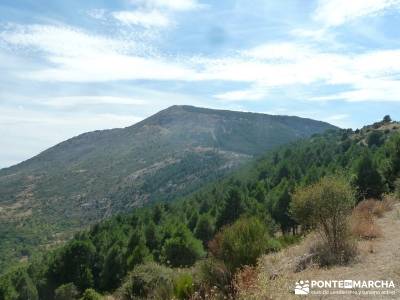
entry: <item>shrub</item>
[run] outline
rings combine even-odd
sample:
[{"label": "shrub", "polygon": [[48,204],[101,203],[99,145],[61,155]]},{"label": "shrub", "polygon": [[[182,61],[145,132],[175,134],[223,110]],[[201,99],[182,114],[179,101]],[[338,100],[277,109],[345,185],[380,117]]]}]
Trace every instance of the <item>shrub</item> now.
[{"label": "shrub", "polygon": [[186,226],[182,225],[176,229],[171,238],[167,239],[164,244],[162,250],[162,254],[164,262],[169,263],[172,267],[190,266],[194,264],[197,260],[205,255],[205,253],[201,241],[197,240]]},{"label": "shrub", "polygon": [[354,209],[354,213],[361,216],[366,217],[371,217],[374,215],[381,218],[384,212],[384,207],[382,206],[380,201],[378,201],[371,199],[367,199],[369,200],[364,200],[358,203],[358,204]]},{"label": "shrub", "polygon": [[213,256],[224,261],[225,265],[233,272],[238,268],[245,265],[254,265],[258,257],[262,254],[266,253],[269,249],[273,248],[277,244],[269,245],[269,235],[266,226],[256,218],[252,217],[253,218],[241,218],[233,224],[222,229],[210,244],[210,250]]},{"label": "shrub", "polygon": [[356,177],[355,182],[359,189],[359,199],[366,198],[380,198],[385,188],[382,177],[377,168],[369,152],[366,152],[356,161],[354,169]]},{"label": "shrub", "polygon": [[[291,205],[291,213],[299,223],[316,227],[324,242],[314,250],[321,251],[320,258],[321,265],[326,262],[337,263],[346,263],[350,258],[349,254],[354,254],[352,242],[350,240],[348,221],[348,217],[355,202],[355,191],[344,177],[325,176],[316,183],[306,187],[296,189],[293,195],[293,199]],[[345,252],[347,255],[343,261]]]},{"label": "shrub", "polygon": [[152,262],[137,266],[136,266],[134,270],[130,273],[122,286],[117,293],[118,293],[122,300],[141,299],[167,299],[171,298],[173,291],[173,276],[174,274],[172,269],[157,264]]},{"label": "shrub", "polygon": [[89,288],[91,289],[86,289],[84,293],[83,294],[82,298],[79,300],[99,300],[103,299],[103,297],[93,289]]},{"label": "shrub", "polygon": [[391,193],[392,194],[384,194],[382,202],[383,209],[387,212],[392,210],[397,199],[396,198],[395,194]]},{"label": "shrub", "polygon": [[228,295],[231,290],[231,284],[232,274],[226,266],[224,262],[211,257],[207,259],[199,261],[195,266],[195,275],[197,276],[196,281],[199,286],[199,290],[200,294],[210,294],[211,289],[213,289],[214,293],[218,293],[224,295]]},{"label": "shrub", "polygon": [[82,291],[93,286],[94,282],[92,270],[96,253],[96,251],[91,241],[87,240],[74,240],[68,244],[57,253],[50,264],[47,276],[48,280],[57,286],[63,283],[73,282],[81,292]]},{"label": "shrub", "polygon": [[337,252],[333,252],[329,244],[324,241],[317,242],[312,248],[310,252],[315,255],[316,262],[322,267],[336,265],[344,265],[350,263],[358,253],[357,249],[356,244],[353,240],[349,238],[345,238],[341,244],[340,250]]},{"label": "shrub", "polygon": [[32,280],[27,273],[25,268],[19,267],[11,271],[0,278],[0,299],[11,300],[35,300],[39,299],[37,290]]},{"label": "shrub", "polygon": [[375,130],[368,134],[366,141],[369,147],[375,146],[379,146],[383,144],[384,140],[383,133],[380,131]]},{"label": "shrub", "polygon": [[400,178],[397,178],[394,183],[394,188],[395,186],[394,193],[398,200],[399,198],[400,200]]},{"label": "shrub", "polygon": [[258,275],[257,271],[254,267],[248,266],[244,266],[240,271],[235,274],[233,282],[233,287],[236,293],[246,293],[246,291],[253,291],[256,289],[257,285],[257,275]]},{"label": "shrub", "polygon": [[194,233],[195,237],[203,241],[204,245],[206,245],[206,243],[212,239],[214,232],[214,226],[213,224],[210,216],[204,214],[199,217],[197,224],[194,230]]},{"label": "shrub", "polygon": [[174,279],[174,296],[178,299],[189,299],[192,294],[193,294],[194,290],[194,283],[193,278],[190,274],[186,273],[183,273],[179,275]]},{"label": "shrub", "polygon": [[60,286],[55,290],[55,294],[54,299],[57,300],[71,300],[78,299],[79,293],[76,287],[73,283],[68,283]]}]

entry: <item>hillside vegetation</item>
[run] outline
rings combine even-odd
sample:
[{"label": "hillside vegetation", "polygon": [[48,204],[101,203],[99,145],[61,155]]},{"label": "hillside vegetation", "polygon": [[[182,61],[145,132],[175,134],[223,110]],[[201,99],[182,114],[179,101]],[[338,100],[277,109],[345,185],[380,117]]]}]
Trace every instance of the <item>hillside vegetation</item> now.
[{"label": "hillside vegetation", "polygon": [[[237,296],[243,283],[237,276],[246,277],[245,265],[253,266],[263,254],[277,252],[302,238],[297,234],[300,229],[298,222],[302,222],[302,231],[319,227],[318,222],[308,222],[307,215],[302,218],[294,217],[291,210],[294,195],[299,195],[310,186],[322,187],[316,195],[323,195],[328,189],[333,200],[349,215],[349,205],[371,197],[381,198],[384,193],[399,192],[400,162],[400,140],[399,125],[387,119],[356,131],[348,130],[334,130],[282,147],[258,160],[236,174],[171,203],[165,202],[135,210],[131,213],[117,216],[94,225],[90,230],[81,232],[64,246],[31,259],[29,263],[18,266],[0,279],[0,299],[62,299],[62,295],[74,299],[90,294],[94,297],[101,297],[99,293],[117,299],[222,299]],[[328,263],[347,263],[347,261],[329,260]],[[321,206],[324,210],[329,203],[321,202]],[[341,193],[342,186],[349,192]]]},{"label": "hillside vegetation", "polygon": [[142,122],[126,128],[98,131],[86,133],[61,143],[18,165],[0,171],[0,274],[14,259],[27,259],[36,247],[49,248],[66,240],[72,232],[119,212],[125,212],[151,202],[171,200],[191,192],[205,183],[216,179],[237,168],[254,157],[278,146],[334,127],[326,123],[302,118],[206,109],[187,106],[173,106],[150,117]]}]

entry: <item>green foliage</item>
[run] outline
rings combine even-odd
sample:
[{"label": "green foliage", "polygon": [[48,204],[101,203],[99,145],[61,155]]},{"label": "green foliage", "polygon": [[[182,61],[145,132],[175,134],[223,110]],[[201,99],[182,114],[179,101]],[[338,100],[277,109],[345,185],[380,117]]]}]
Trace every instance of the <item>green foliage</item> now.
[{"label": "green foliage", "polygon": [[222,210],[219,215],[217,221],[217,227],[219,228],[225,225],[234,223],[246,210],[244,196],[240,188],[232,188],[229,193],[225,200]]},{"label": "green foliage", "polygon": [[385,115],[383,119],[384,124],[385,123],[389,123],[393,121],[392,120],[390,116],[391,115]]},{"label": "green foliage", "polygon": [[177,276],[174,280],[174,289],[173,287],[174,292],[174,296],[178,299],[182,300],[189,299],[192,294],[193,294],[194,290],[194,281],[192,275],[191,275],[187,273],[182,273]]},{"label": "green foliage", "polygon": [[318,182],[306,187],[296,189],[293,198],[291,206],[291,212],[298,222],[305,225],[312,225],[316,226],[322,234],[324,241],[323,248],[329,250],[333,257],[339,261],[343,254],[343,251],[347,249],[348,233],[348,216],[351,212],[351,210],[355,204],[355,190],[349,183],[347,178],[338,175],[334,176],[328,176],[324,177]]},{"label": "green foliage", "polygon": [[7,300],[38,300],[38,293],[36,287],[27,273],[25,268],[20,267],[13,271],[7,274],[0,279],[0,299]]},{"label": "green foliage", "polygon": [[[361,192],[363,185],[361,181],[357,183],[358,171],[371,168],[360,168],[359,163],[367,152],[374,168],[381,176],[382,184],[389,192],[394,190],[396,179],[400,177],[400,135],[392,130],[384,136],[383,145],[370,147],[365,146],[366,130],[362,128],[357,135],[350,130],[333,131],[285,146],[278,150],[258,159],[230,177],[215,182],[190,195],[165,204],[150,204],[123,215],[116,216],[98,223],[88,230],[76,235],[72,240],[60,248],[31,257],[27,272],[26,282],[31,282],[38,292],[40,300],[53,300],[56,288],[64,284],[73,283],[81,293],[89,287],[102,292],[112,292],[121,285],[129,272],[144,264],[171,264],[171,266],[190,266],[205,255],[203,248],[215,232],[225,231],[224,226],[232,232],[235,227],[238,234],[229,233],[225,241],[226,249],[232,250],[229,255],[239,255],[241,263],[253,263],[258,255],[252,252],[276,251],[296,241],[296,237],[291,237],[288,233],[296,231],[298,219],[289,214],[288,209],[293,203],[293,191],[316,183],[322,177],[340,172],[346,174]],[[231,277],[232,263],[219,260],[214,257],[195,264],[194,280],[197,287],[204,284],[210,288],[216,284],[221,291],[229,291],[229,284],[226,280]],[[247,252],[240,244],[253,244],[257,232],[266,232],[266,236],[271,236],[280,229],[286,234],[278,239],[268,238],[266,243],[257,243],[254,249],[249,246]],[[12,295],[15,299],[17,281],[0,278],[0,293]],[[314,225],[308,212],[314,209],[314,203],[307,201],[299,212],[303,212],[302,224]],[[264,228],[260,230],[254,230],[248,237],[241,233],[250,230],[247,225],[234,225],[242,220],[257,219],[257,224],[254,228]],[[168,293],[164,299],[172,298],[173,288],[171,284],[168,288],[161,288],[157,293]],[[6,234],[16,235],[12,227],[0,227],[0,235]],[[169,276],[170,281],[181,272],[174,270]],[[29,254],[29,249],[18,248],[21,253]],[[5,249],[10,246],[0,244],[0,248]],[[23,226],[35,228],[28,222]],[[368,187],[374,184],[377,180],[372,180]],[[217,235],[221,241],[222,234]],[[142,296],[131,296],[135,299]],[[234,244],[235,239],[239,245]]]},{"label": "green foliage", "polygon": [[79,300],[100,300],[104,298],[98,293],[94,290],[90,288],[88,290],[87,288],[83,294],[82,298]]},{"label": "green foliage", "polygon": [[135,299],[170,299],[173,293],[173,280],[174,274],[171,269],[154,263],[147,263],[136,267],[128,276],[126,280],[118,292],[122,299],[126,300]]},{"label": "green foliage", "polygon": [[54,299],[57,300],[74,300],[78,299],[79,293],[76,287],[73,283],[68,283],[60,286],[55,290],[55,294]]},{"label": "green foliage", "polygon": [[214,230],[214,225],[212,219],[209,215],[205,214],[202,214],[199,218],[196,226],[194,232],[195,237],[202,241],[204,245],[208,245],[207,244],[212,238],[214,234],[215,228]]},{"label": "green foliage", "polygon": [[368,134],[366,141],[369,147],[376,146],[380,146],[383,144],[384,140],[384,135],[382,131],[375,130]]},{"label": "green foliage", "polygon": [[258,257],[270,250],[272,245],[268,243],[270,239],[267,228],[264,224],[254,217],[252,218],[242,218],[231,225],[223,228],[210,245],[210,250],[215,257],[222,260],[225,264],[232,272],[245,265],[254,265]]},{"label": "green foliage", "polygon": [[359,199],[366,198],[381,198],[381,196],[384,191],[384,184],[381,176],[375,165],[369,152],[365,152],[357,161],[355,165],[355,172],[356,178],[355,182],[358,187],[359,191]]},{"label": "green foliage", "polygon": [[[132,126],[122,129],[102,130],[83,134],[63,142],[45,151],[36,157],[10,168],[0,170],[0,206],[18,203],[18,208],[2,215],[2,223],[0,227],[0,273],[4,273],[7,267],[25,256],[29,256],[39,245],[68,240],[75,231],[102,220],[105,215],[126,213],[135,207],[158,201],[169,201],[189,194],[205,184],[222,177],[247,162],[252,158],[276,147],[334,127],[326,123],[294,117],[273,116],[249,113],[212,110],[185,106],[174,106]],[[161,205],[150,217],[156,225],[162,221],[164,213]]]},{"label": "green foliage", "polygon": [[201,242],[195,238],[191,232],[186,226],[182,225],[178,225],[171,238],[166,240],[162,249],[163,260],[168,264],[174,267],[178,267],[189,266],[193,265],[197,260],[205,255],[205,253]]},{"label": "green foliage", "polygon": [[65,283],[71,282],[75,284],[80,291],[82,291],[93,286],[94,280],[92,270],[94,264],[96,252],[95,248],[90,240],[75,240],[70,243],[64,248],[61,249],[55,256],[50,264],[47,276],[48,280],[54,283],[55,286]]},{"label": "green foliage", "polygon": [[126,273],[126,262],[123,249],[120,244],[116,244],[109,250],[105,260],[104,265],[100,275],[101,284],[100,284],[103,290],[112,290],[118,287]]},{"label": "green foliage", "polygon": [[215,286],[220,290],[226,293],[231,289],[230,285],[233,274],[229,270],[226,266],[223,261],[218,260],[212,257],[202,260],[198,262],[195,267],[195,272],[199,279],[200,284],[206,286],[208,289]]}]

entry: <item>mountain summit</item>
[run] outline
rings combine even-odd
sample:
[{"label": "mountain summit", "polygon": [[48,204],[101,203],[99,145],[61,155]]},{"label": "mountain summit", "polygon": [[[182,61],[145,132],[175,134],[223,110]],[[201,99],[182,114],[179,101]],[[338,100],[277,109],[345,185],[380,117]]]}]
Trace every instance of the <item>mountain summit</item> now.
[{"label": "mountain summit", "polygon": [[37,237],[41,236],[43,240],[54,240],[53,233],[81,227],[108,216],[152,201],[169,200],[188,193],[206,182],[221,176],[234,169],[250,159],[280,145],[336,127],[326,123],[297,117],[268,115],[264,114],[207,109],[189,106],[172,106],[128,128],[97,131],[82,134],[61,143],[20,164],[0,171],[0,226],[7,235],[0,233],[0,244],[11,235],[13,239]]}]

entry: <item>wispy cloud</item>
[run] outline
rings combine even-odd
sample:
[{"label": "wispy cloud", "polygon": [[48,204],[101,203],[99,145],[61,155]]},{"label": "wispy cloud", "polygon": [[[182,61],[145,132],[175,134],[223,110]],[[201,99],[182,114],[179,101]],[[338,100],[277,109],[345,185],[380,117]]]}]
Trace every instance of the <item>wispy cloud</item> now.
[{"label": "wispy cloud", "polygon": [[267,94],[267,90],[258,88],[254,88],[252,89],[231,91],[215,95],[214,94],[214,98],[224,101],[228,102],[243,101],[255,101],[259,100],[264,99]]},{"label": "wispy cloud", "polygon": [[[216,58],[176,57],[147,54],[143,49],[143,43],[140,48],[135,41],[106,37],[89,33],[72,27],[58,26],[29,25],[22,26],[0,33],[0,40],[17,48],[26,48],[30,51],[39,51],[51,65],[34,71],[28,70],[19,75],[25,78],[42,81],[81,82],[95,82],[125,80],[169,80],[189,82],[198,81],[224,81],[250,83],[252,87],[246,90],[229,90],[216,94],[215,98],[228,101],[259,100],[265,97],[267,90],[271,88],[282,88],[292,85],[301,85],[318,84],[334,86],[348,86],[348,89],[332,95],[313,95],[312,99],[324,101],[332,99],[341,99],[349,101],[400,101],[395,99],[398,92],[398,76],[400,72],[400,49],[367,51],[360,53],[346,53],[325,51],[313,46],[299,42],[267,43],[241,51],[229,57]],[[73,43],[65,43],[66,39]]]},{"label": "wispy cloud", "polygon": [[167,27],[171,25],[171,21],[169,17],[165,14],[161,13],[162,12],[156,10],[146,11],[142,11],[136,10],[138,11],[124,11],[114,12],[112,15],[118,20],[123,23],[127,25],[138,25],[142,26],[146,28],[157,27]]},{"label": "wispy cloud", "polygon": [[193,0],[131,0],[132,3],[140,6],[152,9],[166,9],[174,11],[186,11],[198,9],[204,7],[205,5],[198,2],[199,1]]},{"label": "wispy cloud", "polygon": [[155,28],[167,28],[175,24],[174,20],[174,14],[199,9],[205,7],[205,5],[201,4],[195,0],[132,0],[131,2],[135,7],[130,10],[112,12],[111,15],[117,20],[126,25],[141,26],[148,29]]},{"label": "wispy cloud", "polygon": [[318,6],[313,16],[314,20],[322,23],[327,26],[338,26],[351,21],[357,18],[384,13],[389,10],[394,8],[398,9],[400,6],[400,0],[350,0],[352,1],[344,0],[319,0]]},{"label": "wispy cloud", "polygon": [[39,104],[48,106],[52,107],[61,108],[77,106],[86,105],[102,105],[106,104],[115,105],[131,105],[136,106],[141,105],[145,105],[146,101],[142,99],[137,99],[128,97],[112,96],[101,96],[83,95],[78,96],[72,96],[56,97],[52,97],[48,99],[38,101]]}]

